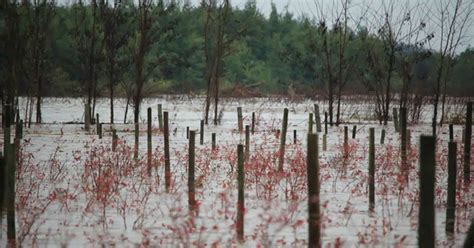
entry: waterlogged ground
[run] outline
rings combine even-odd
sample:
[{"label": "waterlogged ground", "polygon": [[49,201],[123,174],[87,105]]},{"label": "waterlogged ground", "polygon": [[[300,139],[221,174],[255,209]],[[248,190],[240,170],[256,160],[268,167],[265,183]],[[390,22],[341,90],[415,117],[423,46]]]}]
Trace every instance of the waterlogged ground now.
[{"label": "waterlogged ground", "polygon": [[[295,102],[273,99],[223,100],[222,124],[205,126],[204,145],[199,145],[199,133],[196,138],[196,196],[199,206],[197,216],[193,216],[188,208],[187,180],[188,142],[185,129],[198,130],[204,102],[198,98],[177,97],[144,100],[143,108],[152,107],[154,119],[152,177],[147,175],[146,137],[145,124],[141,125],[139,161],[133,159],[133,124],[115,124],[120,140],[116,153],[111,152],[111,126],[104,123],[104,138],[99,140],[94,127],[89,134],[82,129],[83,124],[63,124],[83,120],[83,102],[79,99],[45,99],[43,112],[45,124],[25,129],[21,160],[17,169],[16,206],[18,243],[25,247],[64,247],[107,246],[129,247],[144,246],[167,247],[237,247],[235,225],[237,200],[236,157],[237,144],[244,143],[245,135],[238,132],[236,107],[242,106],[245,126],[250,124],[252,111],[256,113],[257,121],[255,133],[251,135],[250,156],[245,165],[245,243],[239,245],[249,247],[303,247],[307,245],[306,135],[308,114],[313,110],[314,101],[301,101]],[[431,134],[429,123],[408,126],[411,132],[409,184],[405,184],[400,172],[399,138],[391,123],[384,127],[373,122],[372,101],[347,101],[342,106],[344,121],[352,123],[328,128],[327,151],[322,151],[322,132],[320,136],[320,179],[321,183],[322,239],[324,247],[417,247],[418,198],[418,142],[420,134]],[[455,236],[447,238],[444,231],[446,206],[447,170],[447,127],[440,129],[437,150],[436,191],[436,241],[439,247],[459,247],[462,243],[470,221],[474,216],[473,189],[462,186],[462,163],[461,126],[455,126],[455,139],[458,143],[458,173]],[[165,191],[163,136],[157,125],[157,103],[162,103],[164,110],[170,113],[170,136],[172,187],[169,193]],[[374,213],[368,212],[368,187],[367,182],[368,160],[368,130],[375,126],[376,140],[376,204]],[[277,173],[279,134],[284,107],[289,108],[289,126],[287,136],[284,173]],[[348,125],[351,134],[353,124],[358,126],[356,139],[349,138],[348,156],[344,156],[342,145],[344,125]],[[108,99],[99,101],[97,106],[101,121],[109,121]],[[124,101],[117,101],[116,122],[123,123]],[[214,131],[217,135],[218,150],[211,150],[211,135]],[[1,247],[6,243],[5,217],[3,217]],[[380,144],[380,133],[383,127],[388,133],[384,145]],[[428,120],[431,115],[427,106],[422,119]],[[296,145],[293,138],[293,130],[297,130]],[[321,113],[327,106],[320,102]],[[142,111],[143,123],[146,112]]]}]

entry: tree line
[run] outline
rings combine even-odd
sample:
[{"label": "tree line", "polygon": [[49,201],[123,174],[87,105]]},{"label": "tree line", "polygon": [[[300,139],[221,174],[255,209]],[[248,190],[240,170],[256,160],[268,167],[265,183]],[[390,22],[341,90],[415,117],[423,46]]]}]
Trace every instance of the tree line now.
[{"label": "tree line", "polygon": [[328,100],[330,124],[340,124],[341,97],[350,94],[368,94],[374,96],[377,116],[380,122],[386,125],[392,106],[407,107],[414,122],[419,118],[420,105],[428,100],[434,105],[433,133],[439,118],[443,123],[446,95],[474,96],[474,49],[468,48],[459,53],[459,47],[466,37],[466,28],[471,24],[472,1],[440,1],[429,16],[420,14],[427,7],[408,1],[401,8],[399,1],[384,1],[380,8],[353,6],[349,0],[337,1],[314,1],[315,10],[312,15],[295,16],[287,10],[278,11],[273,3],[268,17],[257,8],[256,0],[249,0],[242,8],[232,6],[229,0],[202,0],[198,5],[170,0],[79,0],[69,4],[59,4],[54,0],[4,0],[0,10],[0,76],[2,104],[18,104],[18,96],[27,96],[26,121],[41,123],[41,103],[44,96],[81,96],[91,106],[93,116],[97,97],[110,97],[111,123],[114,119],[114,97],[125,97],[128,105],[133,109],[134,120],[138,122],[141,101],[144,97],[167,93],[192,94],[205,94],[204,118],[206,123],[213,116],[217,125],[219,97],[223,94],[246,96],[277,94],[320,96]]}]

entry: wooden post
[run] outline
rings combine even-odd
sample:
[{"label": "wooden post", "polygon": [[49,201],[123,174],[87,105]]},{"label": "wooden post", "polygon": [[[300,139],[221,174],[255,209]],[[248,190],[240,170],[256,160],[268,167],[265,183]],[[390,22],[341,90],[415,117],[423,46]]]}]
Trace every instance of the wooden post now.
[{"label": "wooden post", "polygon": [[344,148],[347,149],[348,147],[348,127],[346,126],[344,126]]},{"label": "wooden post", "polygon": [[448,147],[448,177],[447,202],[446,219],[445,230],[447,234],[454,234],[455,217],[456,201],[456,161],[457,145],[454,141],[450,141]]},{"label": "wooden post", "polygon": [[164,116],[164,145],[165,165],[165,184],[166,190],[168,193],[171,185],[171,180],[170,161],[169,142],[169,129],[168,116],[168,112],[164,111],[166,112],[163,112]]},{"label": "wooden post", "polygon": [[19,123],[19,138],[20,140],[23,139],[23,120],[20,120]]},{"label": "wooden post", "polygon": [[200,123],[200,145],[203,145],[204,141],[204,120],[201,120]]},{"label": "wooden post", "polygon": [[327,149],[327,134],[323,134],[323,148],[322,146],[323,151],[326,151]]},{"label": "wooden post", "polygon": [[86,131],[89,131],[90,129],[91,120],[90,119],[90,108],[88,104],[85,104],[84,109],[84,121],[85,127],[84,127]]},{"label": "wooden post", "polygon": [[384,144],[385,136],[385,129],[382,129],[381,131],[381,135],[380,144]]},{"label": "wooden post", "polygon": [[216,148],[216,133],[212,133],[212,150],[215,150]]},{"label": "wooden post", "polygon": [[308,223],[308,247],[321,247],[320,232],[320,211],[319,192],[320,194],[319,186],[319,173],[318,150],[318,138],[317,134],[308,133],[307,142],[307,171],[308,193],[308,216],[309,214]]},{"label": "wooden post", "polygon": [[134,159],[136,160],[138,159],[139,147],[139,124],[138,122],[134,124],[135,129],[134,130],[135,145],[134,148]]},{"label": "wooden post", "polygon": [[395,132],[399,132],[399,125],[398,112],[397,108],[393,108],[393,117]]},{"label": "wooden post", "polygon": [[158,119],[159,129],[162,130],[163,130],[163,117],[162,104],[158,104]]},{"label": "wooden post", "polygon": [[472,130],[472,102],[467,102],[466,120],[464,138],[464,183],[466,184],[470,184],[470,168],[471,152],[472,146],[471,148]]},{"label": "wooden post", "polygon": [[96,134],[99,135],[99,124],[100,122],[99,115],[100,114],[96,113]]},{"label": "wooden post", "polygon": [[435,178],[435,140],[434,136],[426,136],[422,135],[420,138],[420,196],[418,230],[418,246],[422,248],[427,247],[435,247],[435,223],[434,200],[435,196],[434,192]]},{"label": "wooden post", "polygon": [[453,124],[449,124],[449,141],[453,141],[454,139],[454,137]]},{"label": "wooden post", "polygon": [[250,151],[249,153],[250,149],[250,127],[251,126],[247,125],[245,127],[245,159],[246,161],[249,159]]},{"label": "wooden post", "polygon": [[118,138],[116,133],[116,129],[114,128],[112,131],[112,151],[115,152],[117,145]]},{"label": "wooden post", "polygon": [[[0,216],[3,216],[3,210],[5,206],[4,202],[5,190],[5,186],[6,179],[5,175],[6,171],[6,166],[5,157],[3,156],[3,152],[4,151],[0,152]],[[0,223],[2,222],[1,220]],[[2,232],[1,230],[0,233]]]},{"label": "wooden post", "polygon": [[328,114],[329,113],[325,112],[325,133],[327,136],[328,132]]},{"label": "wooden post", "polygon": [[251,129],[251,133],[254,134],[255,128],[255,112],[252,112],[252,122],[251,126],[252,124]]},{"label": "wooden post", "polygon": [[309,113],[308,126],[308,133],[312,133],[313,131],[313,113]]},{"label": "wooden post", "polygon": [[[411,130],[409,129],[407,129],[407,135],[406,148],[408,152],[411,151]],[[409,162],[408,160],[407,162]]]},{"label": "wooden post", "polygon": [[352,139],[355,139],[356,138],[357,126],[355,125],[353,126],[352,135]]},{"label": "wooden post", "polygon": [[370,127],[369,132],[369,166],[368,171],[369,175],[368,179],[369,179],[368,185],[369,183],[369,211],[374,211],[375,201],[375,149],[375,140],[374,136],[375,129]]},{"label": "wooden post", "polygon": [[409,169],[407,165],[407,113],[406,108],[402,107],[401,109],[400,107],[400,117],[401,137],[401,159],[402,173],[404,174],[406,182],[408,182],[409,170],[408,172]]},{"label": "wooden post", "polygon": [[240,242],[244,242],[244,213],[245,209],[244,194],[244,156],[243,145],[239,143],[238,148],[238,173],[237,177],[238,181],[238,191],[237,214],[236,227],[237,231],[237,237]]},{"label": "wooden post", "polygon": [[293,138],[294,144],[297,144],[297,132],[296,128],[293,132]]},{"label": "wooden post", "polygon": [[285,148],[286,138],[287,129],[288,121],[288,110],[286,107],[284,110],[282,126],[282,132],[280,138],[279,160],[279,171],[283,171],[284,159]]},{"label": "wooden post", "polygon": [[242,109],[241,107],[237,107],[238,127],[239,132],[242,133],[243,131],[243,126],[242,113]]},{"label": "wooden post", "polygon": [[318,104],[314,104],[315,112],[315,116],[316,128],[317,132],[321,132],[321,119],[320,115],[319,106]]},{"label": "wooden post", "polygon": [[152,168],[152,109],[149,107],[147,110],[147,170],[148,176],[151,176]]},{"label": "wooden post", "polygon": [[98,126],[99,127],[98,132],[99,139],[102,139],[102,129],[103,123],[99,123]]},{"label": "wooden post", "polygon": [[463,246],[463,248],[470,248],[474,247],[474,218],[472,218],[471,221],[471,223],[467,232],[465,240]]},{"label": "wooden post", "polygon": [[16,175],[15,177],[16,159],[16,148],[17,143],[16,142],[13,144],[5,143],[5,146],[8,146],[8,153],[6,157],[7,161],[6,172],[7,185],[6,186],[6,200],[7,222],[7,241],[10,247],[15,247],[16,241],[16,226],[15,221],[16,223],[15,212],[15,183]]},{"label": "wooden post", "polygon": [[189,210],[191,211],[195,210],[196,206],[195,195],[195,131],[190,131],[189,145],[188,168],[188,198]]}]

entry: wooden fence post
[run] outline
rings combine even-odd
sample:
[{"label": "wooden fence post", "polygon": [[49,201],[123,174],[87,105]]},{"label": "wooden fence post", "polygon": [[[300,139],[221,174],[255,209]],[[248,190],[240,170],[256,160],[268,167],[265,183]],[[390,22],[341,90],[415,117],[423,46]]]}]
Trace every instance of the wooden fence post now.
[{"label": "wooden fence post", "polygon": [[252,120],[251,133],[254,134],[255,128],[255,112],[252,112]]},{"label": "wooden fence post", "polygon": [[405,177],[406,182],[408,183],[409,177],[409,168],[407,162],[407,109],[403,107],[401,108],[400,109],[400,117],[401,137],[401,158],[402,170]]},{"label": "wooden fence post", "polygon": [[320,113],[319,106],[318,104],[314,104],[315,112],[315,116],[316,128],[317,132],[321,132],[321,118]]},{"label": "wooden fence post", "polygon": [[471,152],[472,146],[471,148],[472,130],[472,102],[467,102],[466,120],[464,138],[464,183],[469,185],[470,183],[470,168]]},{"label": "wooden fence post", "polygon": [[158,104],[158,119],[159,129],[162,130],[163,130],[163,117],[162,104]]},{"label": "wooden fence post", "polygon": [[397,108],[393,108],[393,117],[395,132],[397,132],[398,134],[399,130],[399,125],[398,112]]},{"label": "wooden fence post", "polygon": [[212,133],[212,150],[215,150],[216,148],[216,133]]},{"label": "wooden fence post", "polygon": [[369,174],[369,211],[374,211],[375,203],[375,151],[375,142],[374,135],[375,129],[370,127],[369,132],[369,170],[368,168]]},{"label": "wooden fence post", "polygon": [[435,247],[435,223],[434,200],[435,196],[434,192],[435,178],[435,140],[434,136],[426,136],[422,135],[420,138],[420,197],[418,231],[418,246],[422,248],[426,247],[427,248]]},{"label": "wooden fence post", "polygon": [[203,145],[204,141],[204,120],[201,120],[200,123],[200,145]]},{"label": "wooden fence post", "polygon": [[284,160],[285,150],[286,137],[288,121],[288,110],[286,107],[284,110],[282,126],[282,132],[280,138],[279,160],[279,163],[278,167],[279,171],[283,171]]},{"label": "wooden fence post", "polygon": [[308,247],[320,247],[321,245],[320,235],[321,231],[320,229],[321,225],[320,220],[320,202],[319,195],[320,191],[319,178],[318,145],[318,138],[317,134],[308,133],[307,148],[307,165],[308,199],[308,213],[309,217],[308,222]]},{"label": "wooden fence post", "polygon": [[239,132],[242,133],[243,131],[243,126],[242,113],[242,109],[241,107],[237,107],[238,127]]},{"label": "wooden fence post", "polygon": [[327,136],[328,132],[328,114],[329,113],[325,112],[325,133]]},{"label": "wooden fence post", "polygon": [[152,166],[152,109],[149,107],[147,110],[147,172],[149,176],[151,176]]},{"label": "wooden fence post", "polygon": [[382,129],[381,131],[381,135],[380,144],[384,144],[385,136],[385,129]]},{"label": "wooden fence post", "polygon": [[249,159],[250,151],[250,129],[249,125],[246,125],[245,128],[245,160],[247,161]]},{"label": "wooden fence post", "polygon": [[448,145],[448,176],[447,197],[447,201],[446,218],[445,229],[446,233],[450,234],[454,234],[455,217],[456,201],[456,164],[457,146],[456,142],[450,141]]},{"label": "wooden fence post", "polygon": [[194,211],[196,209],[195,192],[195,131],[190,131],[189,145],[188,168],[188,202],[190,211]]},{"label": "wooden fence post", "polygon": [[244,192],[244,154],[243,145],[239,143],[238,148],[238,173],[237,177],[238,181],[238,191],[237,214],[236,227],[237,233],[237,237],[240,243],[244,241],[244,213],[245,209]]},{"label": "wooden fence post", "polygon": [[168,193],[171,185],[171,180],[170,161],[169,141],[169,126],[168,113],[166,110],[164,113],[163,111],[164,117],[164,145],[165,165],[165,184],[166,190]]},{"label": "wooden fence post", "polygon": [[112,131],[112,151],[115,152],[117,145],[118,138],[116,133],[116,129],[114,128]]}]

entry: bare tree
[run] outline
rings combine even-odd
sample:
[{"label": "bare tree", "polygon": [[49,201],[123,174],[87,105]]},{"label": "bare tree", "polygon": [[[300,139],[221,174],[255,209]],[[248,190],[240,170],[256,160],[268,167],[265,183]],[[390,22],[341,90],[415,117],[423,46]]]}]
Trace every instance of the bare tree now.
[{"label": "bare tree", "polygon": [[[49,55],[51,32],[51,23],[54,15],[54,11],[56,2],[53,0],[33,0],[28,7],[27,22],[27,29],[30,37],[27,41],[26,53],[25,70],[29,80],[36,86],[36,123],[41,123],[42,117],[41,107],[44,83],[47,81],[49,66],[48,68],[50,58]],[[27,105],[27,111],[25,115],[28,116],[28,107],[31,118],[33,102],[28,96],[29,101]],[[30,97],[30,91],[32,87],[28,87],[28,95]],[[31,125],[31,119],[30,117],[27,125]]]},{"label": "bare tree", "polygon": [[[319,37],[321,40],[321,48],[319,54],[323,59],[322,73],[324,76],[323,81],[326,81],[328,103],[329,121],[330,125],[334,125],[334,102],[337,101],[335,123],[337,126],[341,121],[341,104],[342,92],[348,81],[350,75],[349,71],[353,67],[352,60],[355,54],[349,54],[349,37],[352,32],[349,26],[349,22],[353,22],[354,18],[351,17],[349,0],[342,0],[338,2],[334,1],[329,5],[325,5],[323,1],[314,0],[316,12],[312,16],[318,21],[317,28]],[[358,27],[360,20],[356,20],[353,24]],[[332,22],[332,30],[328,30],[329,22]]]},{"label": "bare tree", "polygon": [[232,19],[230,1],[228,0],[203,0],[200,5],[204,10],[205,17],[204,36],[204,45],[206,68],[205,78],[207,82],[207,88],[205,105],[204,118],[205,124],[208,124],[209,112],[212,97],[214,101],[214,124],[217,126],[219,117],[218,110],[220,81],[223,71],[223,59],[232,52],[231,45],[237,38],[243,35],[246,30],[246,23],[241,23],[241,25],[232,28],[229,26],[236,23],[236,21]]},{"label": "bare tree", "polygon": [[440,55],[437,68],[436,77],[433,100],[433,105],[434,109],[432,123],[432,129],[433,135],[436,135],[437,124],[438,120],[438,109],[440,97],[442,97],[442,116],[439,124],[442,125],[444,118],[444,109],[447,85],[450,77],[450,71],[452,67],[452,61],[455,55],[457,47],[465,37],[465,28],[470,24],[474,3],[470,0],[447,0],[449,1],[440,0],[436,2],[435,9],[436,9],[435,22],[440,31],[435,33],[439,42],[438,50]]},{"label": "bare tree", "polygon": [[113,2],[109,2],[109,0],[100,0],[99,6],[100,16],[100,20],[103,32],[104,53],[106,73],[108,79],[108,83],[110,100],[110,122],[114,124],[114,88],[122,78],[125,68],[128,64],[128,60],[124,59],[125,56],[120,56],[124,48],[128,41],[128,37],[130,34],[130,30],[127,24],[129,24],[127,18],[129,17],[126,13],[126,4],[121,0],[113,0]]},{"label": "bare tree", "polygon": [[[98,67],[101,54],[101,48],[98,44],[100,29],[99,31],[98,19],[97,0],[91,0],[90,5],[86,6],[82,0],[80,0],[73,4],[74,21],[75,21],[73,30],[75,39],[75,44],[78,52],[79,68],[81,72],[81,76],[80,81],[82,81],[84,86],[84,91],[87,96],[86,101],[88,105],[92,107],[91,116],[94,116],[97,91],[97,87]],[[90,7],[90,13],[86,10]]]},{"label": "bare tree", "polygon": [[376,32],[373,34],[375,39],[372,38],[370,32],[363,39],[365,43],[367,63],[369,71],[363,76],[366,87],[375,92],[376,102],[376,110],[380,123],[386,125],[389,118],[390,106],[393,96],[393,82],[395,75],[397,57],[403,46],[404,41],[418,31],[422,24],[418,24],[414,27],[410,28],[411,22],[411,15],[412,9],[409,7],[400,7],[398,1],[390,0],[381,2],[381,9],[372,9],[373,20],[368,20],[369,26],[376,27]]}]

